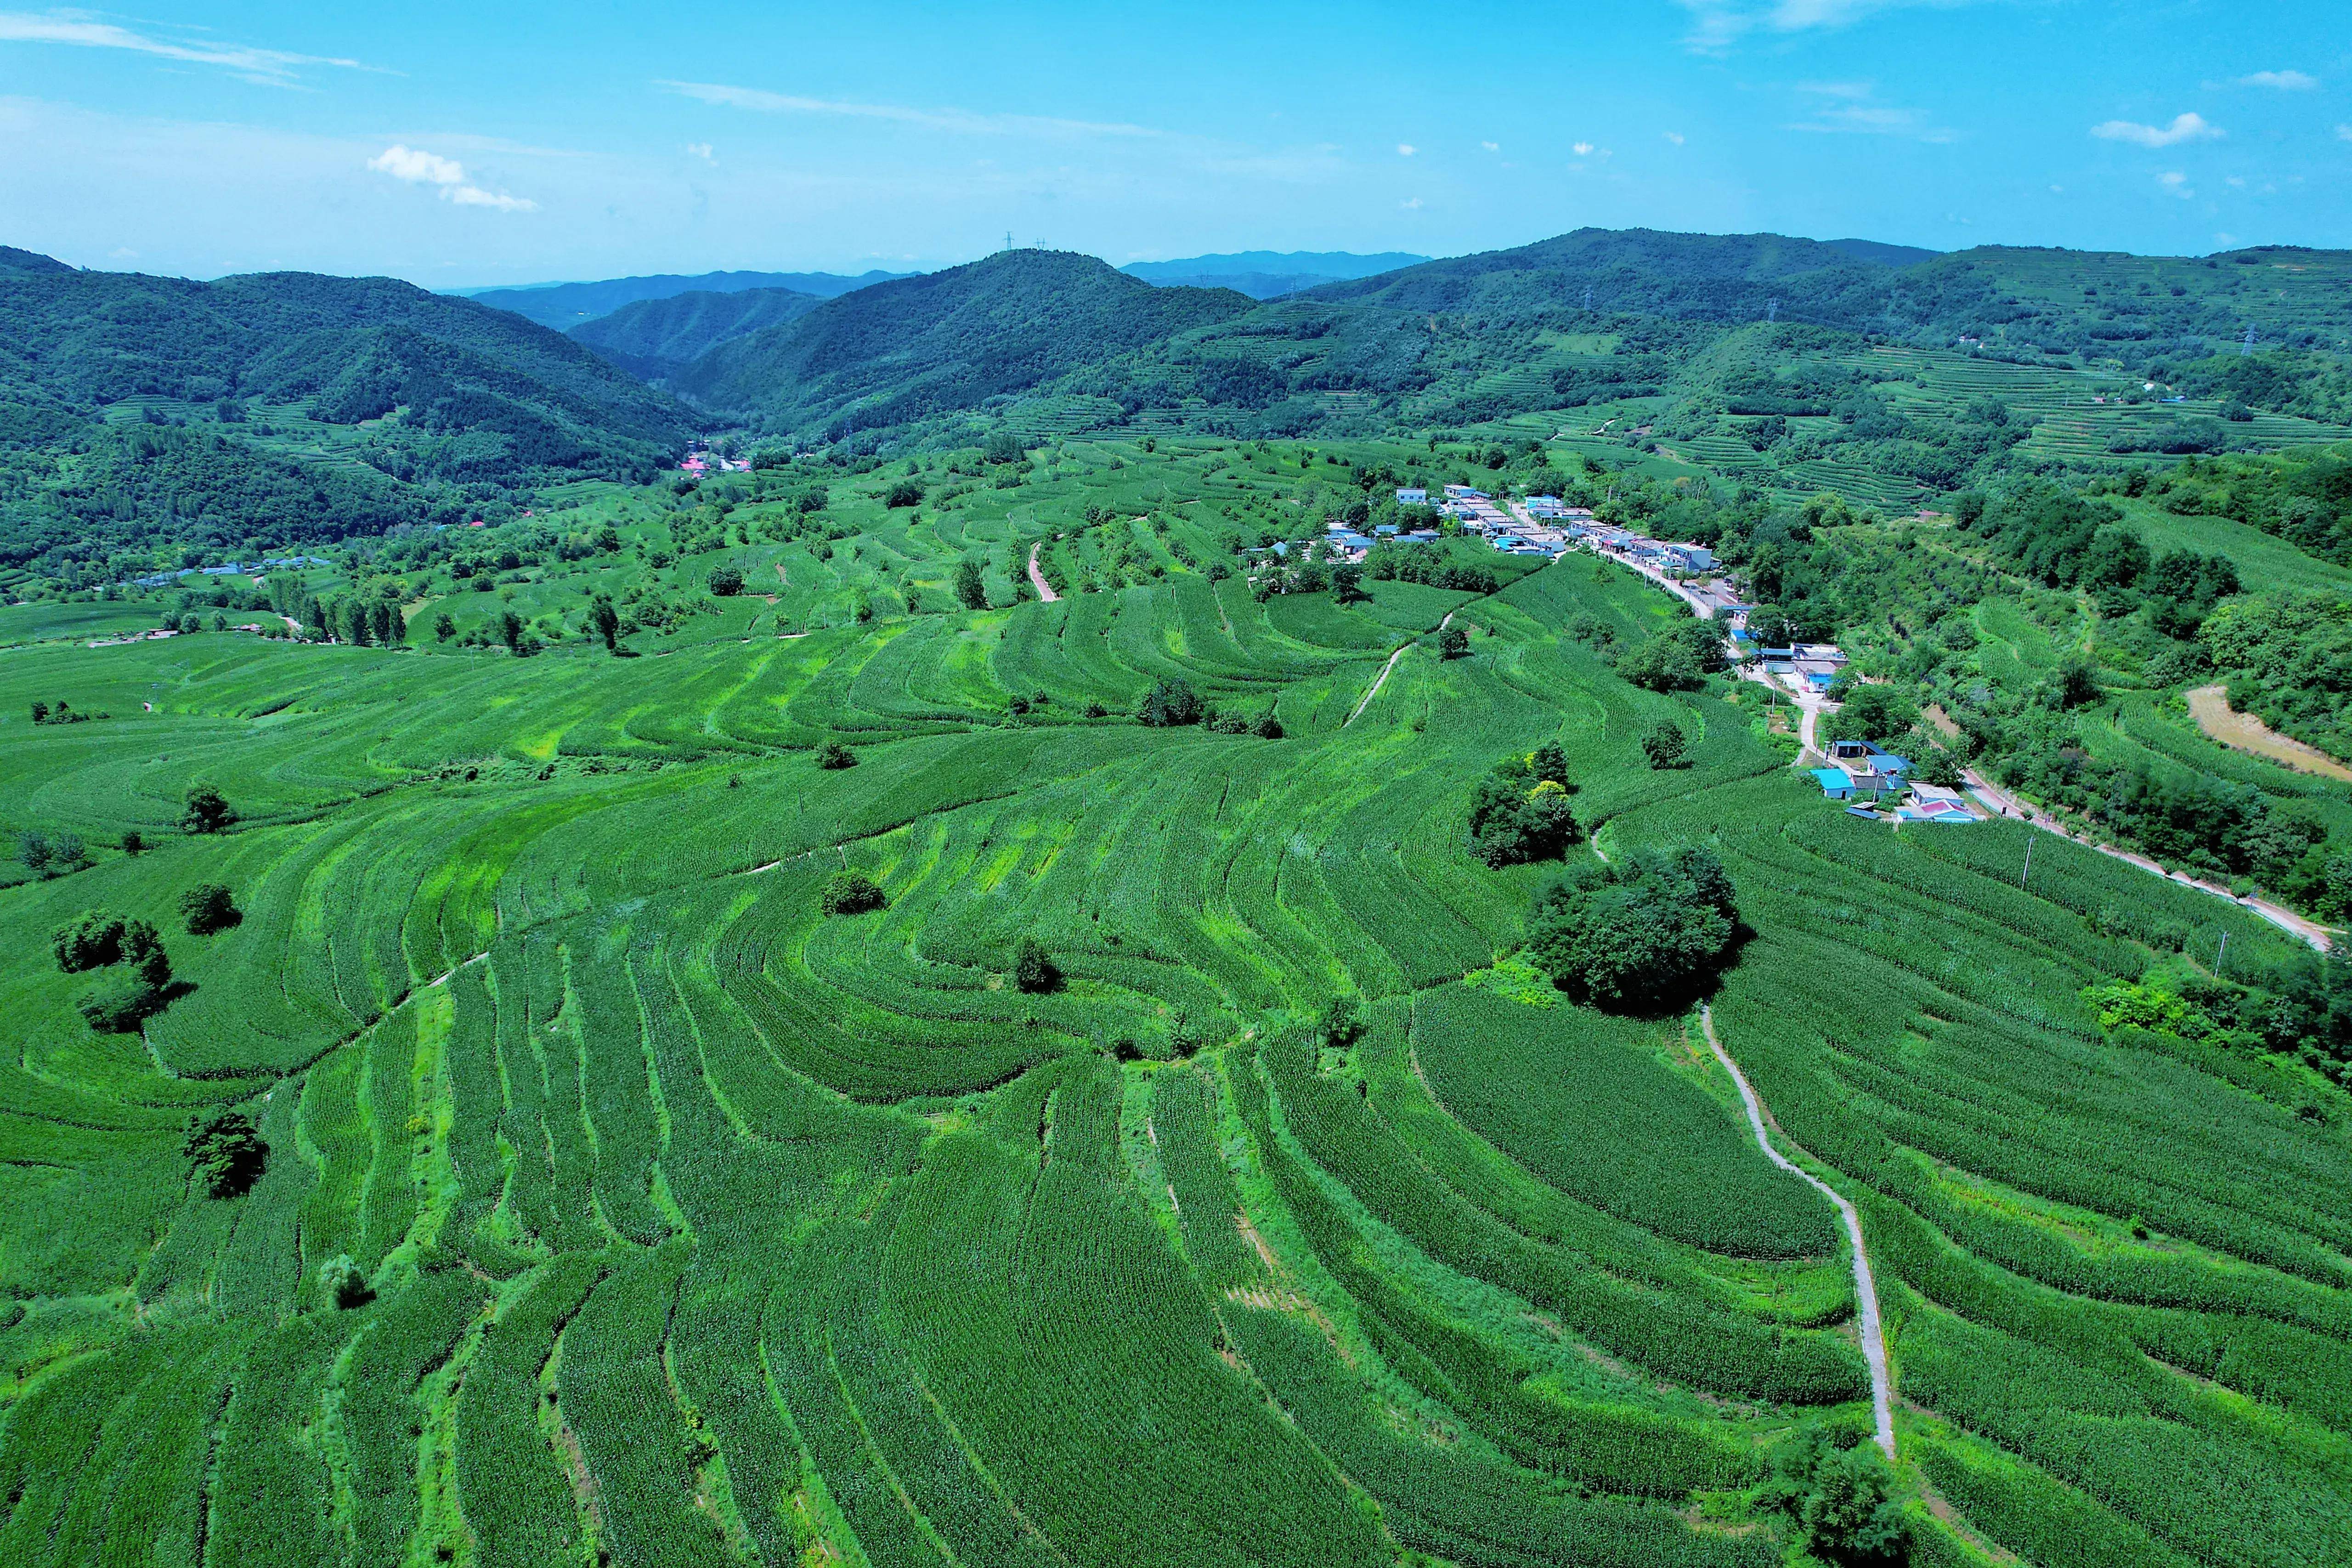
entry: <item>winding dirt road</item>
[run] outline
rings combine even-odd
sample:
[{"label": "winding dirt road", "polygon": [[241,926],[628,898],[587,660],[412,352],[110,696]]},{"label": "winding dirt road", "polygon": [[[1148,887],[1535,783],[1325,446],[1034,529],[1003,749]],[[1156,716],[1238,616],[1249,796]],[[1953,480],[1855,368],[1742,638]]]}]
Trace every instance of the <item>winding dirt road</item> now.
[{"label": "winding dirt road", "polygon": [[[1343,723],[1343,729],[1351,723],[1370,704],[1403,655],[1414,644],[1408,642],[1400,646],[1390,657],[1374,683]],[[1441,621],[1438,630],[1442,631],[1450,624],[1454,612],[1450,611]]]},{"label": "winding dirt road", "polygon": [[1891,1382],[1878,1305],[1857,1208],[1829,1185],[1780,1153],[1770,1141],[1760,1100],[1715,1032],[1709,1005],[1701,1006],[1702,1031],[1714,1055],[1731,1077],[1742,1099],[1753,1133],[1763,1153],[1774,1165],[1800,1178],[1829,1198],[1841,1213],[1853,1250],[1853,1270],[1858,1308],[1861,1346],[1870,1371],[1874,1430],[1877,1444],[1891,1460],[1896,1455],[1893,1421]]}]

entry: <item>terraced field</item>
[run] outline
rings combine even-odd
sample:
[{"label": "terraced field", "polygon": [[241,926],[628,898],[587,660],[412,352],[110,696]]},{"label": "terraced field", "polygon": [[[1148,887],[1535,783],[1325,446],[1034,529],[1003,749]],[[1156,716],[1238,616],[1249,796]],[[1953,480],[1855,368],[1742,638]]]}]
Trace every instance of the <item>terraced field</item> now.
[{"label": "terraced field", "polygon": [[[1869,1429],[1849,1258],[1835,1209],[1764,1159],[1695,1020],[1585,1009],[1512,963],[1544,865],[1490,870],[1467,852],[1471,791],[1497,758],[1557,742],[1605,850],[1702,842],[1728,868],[1749,933],[1713,1002],[1716,1026],[1801,1160],[1860,1207],[1895,1369],[1899,1489],[1920,1563],[2296,1564],[2352,1560],[2352,1100],[2288,1061],[2192,1057],[2103,1033],[2081,990],[2228,941],[2234,973],[2287,963],[2289,940],[2230,906],[2042,836],[2022,890],[2023,827],[1888,829],[1826,805],[1721,694],[1638,690],[1562,630],[1580,617],[1633,639],[1680,615],[1669,598],[1574,558],[1481,596],[1376,582],[1369,604],[1252,595],[1184,569],[1172,546],[1271,479],[1273,461],[1121,467],[1074,452],[1069,482],[862,519],[823,559],[803,542],[726,544],[756,589],[618,659],[575,639],[532,659],[185,637],[106,649],[46,641],[0,658],[1,764],[18,821],[85,836],[92,868],[0,889],[0,990],[16,1048],[0,1067],[0,1562],[28,1564],[1756,1564],[1802,1560],[1762,1484],[1800,1432]],[[49,934],[85,908],[156,923],[177,989],[139,1033],[93,1033]],[[962,551],[985,550],[1000,603],[1005,548],[1066,527],[1087,492],[1120,513],[1053,547],[1098,590],[991,610],[855,616],[856,595],[940,582]],[[249,1192],[212,1197],[182,1151],[191,1116],[244,1113],[268,1149]],[[1278,717],[1282,739],[1136,724],[1139,700],[1179,679],[1213,703]],[[229,887],[242,921],[191,936],[176,900],[199,881]],[[179,831],[187,783],[214,783],[240,816],[225,835]],[[821,889],[846,868],[879,884],[884,908],[826,916]],[[1652,770],[1638,742],[1662,718],[1693,737],[1688,766]],[[110,720],[32,732],[15,715],[59,696]],[[1360,1005],[1353,1044],[1318,1040],[1316,1016],[1337,996]],[[536,617],[585,597],[569,578],[515,586]],[[1042,946],[1059,984],[1018,987],[1023,939]],[[1432,633],[1450,611],[1470,653],[1441,661]]]}]

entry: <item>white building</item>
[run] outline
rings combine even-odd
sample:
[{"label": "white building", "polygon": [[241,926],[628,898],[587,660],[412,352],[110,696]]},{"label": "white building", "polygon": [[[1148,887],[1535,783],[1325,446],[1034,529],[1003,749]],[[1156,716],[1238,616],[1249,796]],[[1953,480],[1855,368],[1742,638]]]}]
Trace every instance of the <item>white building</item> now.
[{"label": "white building", "polygon": [[1428,494],[1424,488],[1400,488],[1395,490],[1395,500],[1400,505],[1427,505]]}]

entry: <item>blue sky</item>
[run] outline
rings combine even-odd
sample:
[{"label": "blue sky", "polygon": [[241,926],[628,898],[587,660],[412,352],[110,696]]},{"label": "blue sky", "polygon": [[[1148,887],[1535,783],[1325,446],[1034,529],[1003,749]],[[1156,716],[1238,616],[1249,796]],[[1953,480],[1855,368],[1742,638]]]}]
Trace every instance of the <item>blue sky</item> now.
[{"label": "blue sky", "polygon": [[2352,5],[2341,0],[1622,0],[1610,4],[1080,4],[579,5],[413,3],[395,8],[143,1],[136,12],[10,9],[0,0],[0,239],[81,264],[199,276],[274,268],[395,275],[442,287],[722,268],[860,270],[950,266],[1016,237],[1126,261],[1248,248],[1463,252],[1523,243],[1585,225],[1867,237],[1950,249],[1993,242],[2192,254],[2253,242],[2352,247]]}]

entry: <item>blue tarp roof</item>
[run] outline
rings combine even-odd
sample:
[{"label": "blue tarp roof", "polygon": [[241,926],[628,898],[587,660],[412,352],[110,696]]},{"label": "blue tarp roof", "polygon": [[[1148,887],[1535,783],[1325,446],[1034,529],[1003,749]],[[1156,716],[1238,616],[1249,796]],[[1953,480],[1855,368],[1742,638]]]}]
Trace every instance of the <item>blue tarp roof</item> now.
[{"label": "blue tarp roof", "polygon": [[1836,768],[1823,767],[1810,770],[1825,792],[1852,791],[1855,786],[1853,778],[1843,771]]}]

